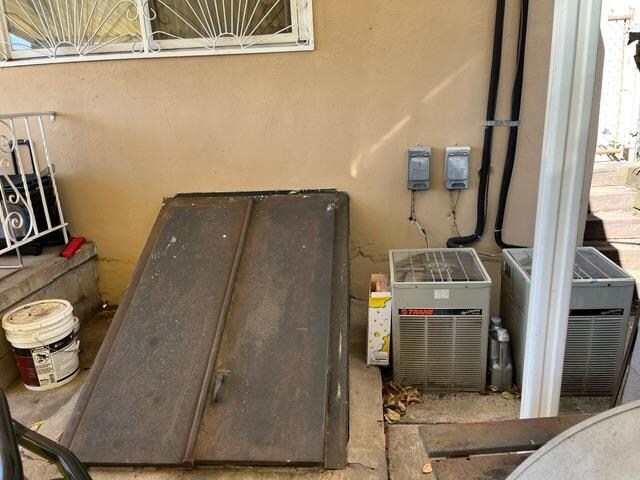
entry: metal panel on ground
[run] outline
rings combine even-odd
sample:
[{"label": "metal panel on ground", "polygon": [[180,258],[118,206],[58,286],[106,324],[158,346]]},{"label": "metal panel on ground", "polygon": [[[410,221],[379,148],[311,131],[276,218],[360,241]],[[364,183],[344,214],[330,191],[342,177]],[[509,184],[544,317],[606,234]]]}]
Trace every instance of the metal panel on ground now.
[{"label": "metal panel on ground", "polygon": [[255,205],[224,334],[216,365],[217,390],[213,402],[206,408],[197,444],[196,462],[209,463],[322,465],[324,460],[324,433],[325,427],[329,326],[331,308],[332,264],[335,214],[332,205],[336,195],[328,194],[293,199],[281,196],[266,198]]},{"label": "metal panel on ground", "polygon": [[130,464],[178,465],[185,463],[185,453],[203,386],[209,354],[213,346],[225,293],[249,200],[242,199],[232,202],[219,198],[169,199],[160,214],[127,294],[118,311],[85,387],[63,441],[84,463],[105,465]]},{"label": "metal panel on ground", "polygon": [[532,419],[453,424],[440,424],[420,426],[419,430],[425,447],[430,458],[443,457],[463,457],[471,455],[480,455],[500,453],[519,452],[534,450],[539,448],[551,439],[565,430],[590,417],[587,413],[560,417],[553,417]]},{"label": "metal panel on ground", "polygon": [[345,466],[348,429],[347,340],[348,316],[348,196],[333,191],[292,193],[184,194],[168,201],[156,223],[128,291],[120,307],[62,440],[86,463],[104,465],[154,465],[231,464],[314,465],[337,469]]},{"label": "metal panel on ground", "polygon": [[441,459],[436,459],[431,462],[435,479],[440,480],[461,480],[465,479],[482,480],[503,480],[521,464],[531,453],[513,453],[511,454],[489,455],[474,456],[461,458]]},{"label": "metal panel on ground", "polygon": [[336,215],[334,242],[332,305],[330,336],[328,387],[327,395],[328,399],[325,446],[325,468],[337,469],[346,467],[347,463],[346,450],[349,434],[349,391],[348,387],[349,373],[348,363],[349,347],[348,340],[350,307],[349,236],[350,215],[349,208],[349,198],[347,194],[339,192],[335,201]]}]

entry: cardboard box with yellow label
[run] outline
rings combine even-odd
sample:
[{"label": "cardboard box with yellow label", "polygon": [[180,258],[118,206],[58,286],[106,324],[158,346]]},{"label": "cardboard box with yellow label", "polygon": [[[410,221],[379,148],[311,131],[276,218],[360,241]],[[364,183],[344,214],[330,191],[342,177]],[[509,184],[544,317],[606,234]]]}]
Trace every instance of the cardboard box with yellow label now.
[{"label": "cardboard box with yellow label", "polygon": [[367,365],[382,366],[388,366],[390,358],[391,332],[391,295],[388,277],[384,274],[378,273],[371,276],[369,295],[367,347]]}]

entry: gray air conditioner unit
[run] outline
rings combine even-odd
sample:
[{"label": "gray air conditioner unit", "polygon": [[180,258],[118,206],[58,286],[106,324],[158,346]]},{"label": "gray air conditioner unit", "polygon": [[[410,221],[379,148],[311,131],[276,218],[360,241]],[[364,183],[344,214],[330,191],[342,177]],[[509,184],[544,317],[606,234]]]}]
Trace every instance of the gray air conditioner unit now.
[{"label": "gray air conditioner unit", "polygon": [[405,385],[414,385],[425,391],[481,391],[485,390],[491,280],[474,249],[461,249],[390,250],[390,263],[393,311],[392,320],[393,374],[395,382]]},{"label": "gray air conditioner unit", "polygon": [[[562,382],[562,395],[611,395],[616,381],[620,373],[624,349],[630,318],[630,310],[634,292],[635,280],[597,250],[590,247],[580,247],[577,251],[573,275],[573,284],[568,315],[568,325]],[[503,254],[503,264],[501,295],[501,317],[511,336],[516,382],[521,387],[526,340],[527,316],[533,250],[529,249],[504,249]]]}]

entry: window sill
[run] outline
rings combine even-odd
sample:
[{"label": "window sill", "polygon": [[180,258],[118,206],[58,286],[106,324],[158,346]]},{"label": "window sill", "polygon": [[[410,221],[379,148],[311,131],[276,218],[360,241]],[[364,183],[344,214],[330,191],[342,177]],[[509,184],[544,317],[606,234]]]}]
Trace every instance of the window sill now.
[{"label": "window sill", "polygon": [[0,68],[34,65],[45,65],[61,63],[71,63],[93,61],[124,60],[135,59],[169,58],[207,56],[249,54],[315,51],[314,43],[304,45],[286,44],[261,46],[255,45],[249,48],[229,47],[220,47],[214,50],[208,50],[200,48],[196,49],[165,50],[157,52],[143,52],[139,53],[123,52],[82,55],[72,55],[53,57],[42,56],[27,58],[9,59],[5,61],[0,61]]}]

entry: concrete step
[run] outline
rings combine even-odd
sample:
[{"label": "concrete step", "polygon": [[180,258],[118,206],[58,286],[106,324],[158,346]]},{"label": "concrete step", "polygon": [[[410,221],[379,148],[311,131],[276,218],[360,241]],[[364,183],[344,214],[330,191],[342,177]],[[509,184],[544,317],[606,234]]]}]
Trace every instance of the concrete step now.
[{"label": "concrete step", "polygon": [[616,162],[609,161],[605,162],[598,162],[594,163],[594,167],[591,186],[593,187],[606,186],[616,186],[625,185],[627,179],[629,168],[629,163],[625,162]]},{"label": "concrete step", "polygon": [[[97,285],[96,268],[96,248],[91,242],[81,247],[71,259],[66,259],[59,256],[62,247],[47,247],[41,256],[24,256],[24,268],[16,272],[5,270],[0,273],[0,316],[11,309],[29,302],[45,299],[62,298],[70,301],[74,308],[74,314],[82,321],[93,316],[100,304],[100,296]],[[0,328],[0,388],[4,388],[11,384],[18,374],[11,347],[7,341],[4,332]],[[15,258],[3,257],[0,262],[15,262]]]},{"label": "concrete step", "polygon": [[640,238],[630,239],[622,241],[585,241],[584,246],[593,246],[629,273],[640,271]]},{"label": "concrete step", "polygon": [[640,238],[636,238],[618,242],[594,241],[585,241],[583,246],[592,246],[596,248],[622,268],[626,273],[635,278],[636,282],[636,292],[640,292]]},{"label": "concrete step", "polygon": [[592,212],[631,210],[634,206],[638,191],[632,187],[624,186],[600,186],[591,188],[590,197],[590,208]]},{"label": "concrete step", "polygon": [[629,186],[636,187],[634,188],[640,189],[640,166],[634,164],[635,166],[629,168],[626,183]]},{"label": "concrete step", "polygon": [[640,238],[640,211],[635,209],[620,211],[602,211],[588,216],[584,236],[584,240],[606,240]]}]

